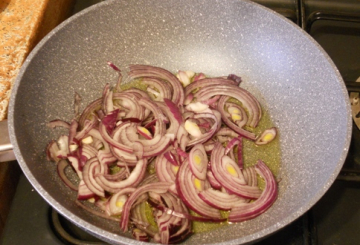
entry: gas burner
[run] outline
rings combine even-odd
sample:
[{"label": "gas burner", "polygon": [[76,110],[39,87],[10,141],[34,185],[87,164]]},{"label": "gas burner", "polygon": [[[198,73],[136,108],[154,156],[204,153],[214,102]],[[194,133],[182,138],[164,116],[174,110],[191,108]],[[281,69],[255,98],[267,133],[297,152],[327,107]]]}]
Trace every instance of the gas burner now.
[{"label": "gas burner", "polygon": [[[359,130],[360,128],[360,93],[358,92],[350,92],[350,100],[352,111],[352,115],[354,122]],[[359,87],[360,85],[360,77],[355,81],[359,83]]]},{"label": "gas burner", "polygon": [[55,235],[62,241],[66,244],[85,245],[105,245],[105,243],[94,237],[89,234],[78,227],[62,216],[52,208],[50,207],[49,223]]}]

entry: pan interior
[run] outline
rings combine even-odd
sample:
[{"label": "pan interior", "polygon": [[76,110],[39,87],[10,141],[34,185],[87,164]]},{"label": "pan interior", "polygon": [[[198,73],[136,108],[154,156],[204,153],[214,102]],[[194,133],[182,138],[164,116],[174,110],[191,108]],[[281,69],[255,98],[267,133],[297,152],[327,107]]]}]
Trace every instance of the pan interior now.
[{"label": "pan interior", "polygon": [[293,221],[311,207],[327,190],[337,175],[346,157],[351,135],[351,121],[347,94],[340,76],[332,62],[320,47],[306,34],[294,25],[276,14],[256,4],[246,1],[187,0],[183,1],[170,0],[166,1],[150,0],[113,1],[109,0],[85,10],[62,24],[45,38],[32,52],[22,68],[14,87],[9,112],[10,134],[19,163],[31,183],[52,206],[76,224],[106,241],[114,244],[137,243],[120,232],[117,223],[102,220],[87,213],[75,205],[76,194],[66,188],[59,180],[54,164],[46,161],[44,150],[49,141],[66,132],[47,128],[45,123],[56,118],[70,120],[73,114],[73,94],[77,92],[83,97],[83,105],[101,96],[101,89],[106,82],[115,83],[118,75],[107,66],[107,60],[121,66],[137,63],[159,66],[174,72],[178,70],[192,70],[214,76],[221,76],[233,73],[240,75],[244,81],[242,85],[255,95],[270,114],[275,125],[279,128],[281,148],[281,164],[279,190],[279,198],[270,210],[254,220],[228,226],[211,232],[196,234],[183,243],[189,244],[224,243],[239,244],[255,240],[271,233]]}]

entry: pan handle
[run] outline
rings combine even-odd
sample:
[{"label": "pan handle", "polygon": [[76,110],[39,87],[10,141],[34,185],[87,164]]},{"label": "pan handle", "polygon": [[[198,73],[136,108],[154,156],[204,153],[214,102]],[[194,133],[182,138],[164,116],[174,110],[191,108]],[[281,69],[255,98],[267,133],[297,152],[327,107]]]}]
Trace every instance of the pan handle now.
[{"label": "pan handle", "polygon": [[8,124],[7,120],[3,120],[5,121],[0,121],[0,163],[3,162],[11,161],[16,160],[13,150],[13,147],[10,141],[9,133],[8,128]]}]

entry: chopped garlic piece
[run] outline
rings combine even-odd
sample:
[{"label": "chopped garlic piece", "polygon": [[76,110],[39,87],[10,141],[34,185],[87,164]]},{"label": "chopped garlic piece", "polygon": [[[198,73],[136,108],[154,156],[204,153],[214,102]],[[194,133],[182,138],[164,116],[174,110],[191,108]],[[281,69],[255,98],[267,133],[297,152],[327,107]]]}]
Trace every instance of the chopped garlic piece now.
[{"label": "chopped garlic piece", "polygon": [[88,199],[86,200],[91,203],[95,203],[95,198],[92,197]]},{"label": "chopped garlic piece", "polygon": [[82,141],[83,144],[90,144],[94,141],[93,140],[92,136],[90,136],[83,138]]},{"label": "chopped garlic piece", "polygon": [[180,70],[177,75],[177,77],[183,85],[185,87],[190,84],[190,79],[186,73],[186,72]]},{"label": "chopped garlic piece", "polygon": [[69,146],[69,150],[72,152],[77,150],[78,149],[78,145],[76,144],[72,144]]},{"label": "chopped garlic piece", "polygon": [[195,72],[191,71],[185,71],[186,75],[191,79],[195,74]]},{"label": "chopped garlic piece", "polygon": [[196,123],[189,121],[191,120],[186,120],[185,123],[185,130],[191,135],[196,138],[200,137],[202,135],[201,131],[199,127]]},{"label": "chopped garlic piece", "polygon": [[208,105],[200,102],[193,102],[195,103],[191,103],[186,106],[186,109],[190,111],[192,111],[198,113],[203,112],[207,112],[209,108],[210,112],[212,111],[210,110]]}]

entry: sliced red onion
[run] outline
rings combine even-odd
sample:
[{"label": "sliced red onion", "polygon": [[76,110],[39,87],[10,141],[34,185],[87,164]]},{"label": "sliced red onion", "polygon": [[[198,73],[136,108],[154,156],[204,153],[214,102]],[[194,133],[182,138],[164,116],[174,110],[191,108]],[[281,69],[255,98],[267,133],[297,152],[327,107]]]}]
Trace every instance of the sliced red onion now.
[{"label": "sliced red onion", "polygon": [[107,83],[104,87],[103,91],[102,104],[102,110],[104,111],[105,115],[113,111],[114,110],[113,99],[113,93],[112,88],[111,88],[109,83]]},{"label": "sliced red onion", "polygon": [[70,124],[67,122],[63,120],[59,119],[54,119],[56,120],[53,120],[47,123],[47,126],[51,128],[61,127],[66,128],[70,128]]},{"label": "sliced red onion", "polygon": [[214,96],[219,95],[223,95],[232,97],[236,99],[241,102],[246,109],[247,110],[249,119],[248,124],[251,127],[256,127],[261,117],[261,108],[259,103],[253,95],[246,90],[234,85],[227,84],[220,86],[216,85],[208,86],[199,90],[195,95],[195,97],[202,100],[206,100]]},{"label": "sliced red onion", "polygon": [[71,166],[72,166],[79,177],[81,181],[83,178],[82,169],[80,165],[80,161],[79,158],[78,158],[74,156],[68,156],[67,158],[71,164]]},{"label": "sliced red onion", "polygon": [[188,161],[189,159],[189,166],[191,170],[195,177],[201,180],[205,180],[206,178],[207,170],[208,158],[203,145],[201,144],[196,144],[190,151]]},{"label": "sliced red onion", "polygon": [[194,97],[194,94],[190,93],[186,96],[186,97],[184,101],[184,105],[187,105],[191,103]]},{"label": "sliced red onion", "polygon": [[114,70],[119,73],[121,73],[121,71],[116,65],[109,61],[106,63]]},{"label": "sliced red onion", "polygon": [[216,132],[216,136],[228,136],[232,138],[235,138],[239,136],[240,135],[233,130],[227,127],[224,127],[222,128]]},{"label": "sliced red onion", "polygon": [[184,91],[181,83],[175,75],[168,71],[162,68],[158,67],[151,66],[145,65],[132,65],[128,68],[130,68],[130,73],[129,71],[128,76],[132,79],[143,77],[154,77],[166,80],[170,83],[173,89],[172,102],[179,106],[183,104],[184,100]]},{"label": "sliced red onion", "polygon": [[75,139],[79,141],[83,139],[89,132],[91,129],[97,126],[99,122],[97,117],[95,116],[93,116],[91,120],[85,120],[84,123],[82,130],[77,132],[75,136]]},{"label": "sliced red onion", "polygon": [[207,78],[203,77],[205,78],[195,80],[187,86],[185,88],[185,97],[186,97],[194,91],[204,87],[207,87],[216,84],[216,86],[226,85],[230,84],[231,85],[235,85],[235,82],[231,80],[223,78]]},{"label": "sliced red onion", "polygon": [[[248,120],[248,118],[245,109],[240,106],[240,105],[230,102],[226,102],[225,106],[227,109],[228,113],[229,113],[232,120],[237,126],[241,128],[245,126]],[[224,99],[224,96],[223,97]]]},{"label": "sliced red onion", "polygon": [[193,139],[189,141],[188,146],[192,146],[196,144],[203,143],[209,140],[216,132],[220,127],[221,125],[221,121],[220,117],[216,111],[212,111],[213,113],[214,114],[208,113],[203,113],[195,114],[194,117],[195,119],[200,118],[209,118],[213,120],[213,124],[211,128],[205,133],[200,137],[198,138]]},{"label": "sliced red onion", "polygon": [[261,190],[257,187],[249,186],[243,183],[245,181],[233,176],[226,170],[226,165],[231,163],[234,170],[235,170],[237,175],[239,173],[236,169],[235,165],[232,164],[232,160],[224,154],[225,150],[220,143],[216,143],[211,155],[211,169],[217,181],[229,192],[245,198],[256,199],[262,194]]},{"label": "sliced red onion", "polygon": [[242,171],[244,175],[244,177],[248,185],[253,186],[258,186],[257,176],[255,168],[252,166],[250,167],[244,168]]},{"label": "sliced red onion", "polygon": [[224,110],[224,107],[226,102],[229,97],[225,96],[222,96],[219,100],[217,108],[221,115],[221,117],[223,121],[226,125],[237,133],[251,140],[255,140],[256,138],[255,134],[246,130],[241,127],[240,127],[230,120],[227,116]]},{"label": "sliced red onion", "polygon": [[112,193],[115,193],[119,191],[124,188],[129,187],[137,186],[141,181],[145,175],[146,171],[147,160],[146,159],[142,159],[138,161],[138,162],[127,179],[120,181],[111,181],[107,179],[102,175],[99,175],[95,178],[97,179],[100,186],[105,190]]},{"label": "sliced red onion", "polygon": [[83,111],[78,121],[81,128],[82,127],[83,127],[85,120],[90,118],[95,112],[101,108],[102,98],[98,98],[100,99],[95,100],[88,105]]},{"label": "sliced red onion", "polygon": [[56,141],[54,140],[53,140],[49,142],[47,146],[46,151],[47,160],[50,161],[59,162],[58,153],[60,150],[58,145]]},{"label": "sliced red onion", "polygon": [[206,104],[212,107],[217,107],[215,106],[217,101],[218,101],[221,96],[219,95],[217,95],[207,100],[200,102]]},{"label": "sliced red onion", "polygon": [[[102,149],[107,152],[110,151],[110,147],[109,145],[102,136],[98,129],[93,128],[89,131],[88,135],[92,137],[93,137],[94,142],[94,146],[95,146],[97,150]],[[105,130],[106,132],[106,129]]]},{"label": "sliced red onion", "polygon": [[233,138],[226,146],[225,150],[225,154],[228,154],[230,150],[231,151],[233,149],[235,145],[239,144],[240,138]]},{"label": "sliced red onion", "polygon": [[76,139],[74,139],[77,131],[78,126],[78,122],[76,120],[72,120],[71,124],[70,124],[68,140],[69,152],[72,152],[71,147],[71,145],[76,144],[74,145],[78,145],[78,143]]},{"label": "sliced red onion", "polygon": [[264,130],[262,134],[256,139],[255,144],[260,145],[268,144],[269,143],[274,140],[277,134],[277,131],[275,127],[274,127]]},{"label": "sliced red onion", "polygon": [[124,207],[126,200],[127,202],[128,196],[126,195],[133,193],[136,189],[137,188],[133,188],[129,187],[130,188],[125,188],[121,190],[115,194],[110,197],[109,202],[108,214],[111,215],[117,215],[121,214],[123,210],[123,205]]},{"label": "sliced red onion", "polygon": [[[230,210],[233,220],[243,220],[254,217],[271,206],[277,195],[276,183],[272,184],[268,172],[260,162],[256,167],[243,168],[242,136],[255,141],[255,134],[245,130],[243,126],[255,127],[262,116],[260,105],[253,95],[238,86],[242,79],[232,73],[227,77],[207,78],[201,73],[195,75],[180,71],[178,75],[181,81],[192,82],[184,89],[176,76],[161,68],[144,65],[131,65],[127,81],[138,79],[145,85],[148,92],[133,88],[125,90],[120,89],[122,77],[121,70],[109,61],[108,65],[120,75],[115,91],[108,83],[103,90],[102,97],[94,101],[85,108],[78,121],[73,120],[71,125],[60,120],[49,123],[50,128],[61,126],[69,129],[69,134],[47,145],[47,159],[57,161],[68,158],[69,162],[79,176],[78,199],[86,199],[97,200],[96,205],[110,215],[121,215],[120,227],[124,232],[129,229],[128,224],[131,219],[134,237],[139,240],[146,240],[152,237],[154,241],[165,243],[176,243],[181,241],[191,233],[191,221],[210,222],[224,222],[219,209]],[[77,189],[66,176],[64,170],[68,165],[67,160],[61,160],[57,165],[60,178],[72,189]],[[261,191],[257,185],[257,172],[265,179],[270,192]],[[150,204],[154,208],[153,212],[158,228],[150,224],[145,208]],[[267,142],[272,132],[266,130],[256,140],[261,143]],[[188,127],[189,122],[195,124],[199,133],[195,134]],[[152,165],[148,168],[157,173],[146,177],[149,161]],[[193,216],[188,213],[189,208],[202,216]],[[228,101],[230,97],[237,99],[242,105]],[[121,166],[120,171],[112,174],[116,165]],[[96,215],[104,216],[96,211],[89,211]],[[84,209],[88,208],[77,201]],[[207,154],[211,154],[209,163]],[[245,202],[252,206],[244,206]],[[226,144],[226,149],[220,144]]]},{"label": "sliced red onion", "polygon": [[149,242],[149,238],[146,232],[143,231],[139,229],[135,228],[132,230],[132,234],[135,239],[139,241],[145,242]]},{"label": "sliced red onion", "polygon": [[103,188],[99,185],[95,179],[94,174],[95,176],[97,172],[96,168],[99,167],[99,162],[97,158],[93,158],[89,159],[83,168],[83,179],[88,188],[94,193],[98,196],[103,197],[105,196],[105,193]]},{"label": "sliced red onion", "polygon": [[225,210],[230,210],[238,204],[247,202],[247,199],[234,195],[219,191],[220,190],[215,190],[211,188],[209,188],[199,193],[199,197],[208,204],[218,209]]},{"label": "sliced red onion", "polygon": [[[138,161],[137,157],[133,154],[131,154],[135,151],[129,152],[131,153],[122,150],[117,147],[115,147],[111,145],[110,148],[112,153],[120,160],[126,162],[130,164],[134,164]],[[126,132],[124,130],[132,124],[129,122],[124,122],[116,127],[113,132],[113,134],[110,139],[117,143],[122,142],[121,135]],[[128,141],[124,143],[128,144],[126,145],[130,145],[133,143],[129,141]],[[133,149],[133,147],[130,148]],[[125,144],[120,144],[123,145]]]},{"label": "sliced red onion", "polygon": [[153,137],[149,131],[144,127],[138,126],[136,126],[137,131],[141,136],[145,137],[145,139],[151,140]]},{"label": "sliced red onion", "polygon": [[59,150],[56,154],[57,157],[62,159],[66,158],[69,153],[69,137],[67,135],[63,135],[58,138],[57,143]]},{"label": "sliced red onion", "polygon": [[97,157],[100,163],[103,164],[108,165],[117,161],[117,158],[111,153],[113,152],[108,152],[103,150],[99,150],[97,153]]},{"label": "sliced red onion", "polygon": [[78,192],[77,199],[80,200],[86,200],[88,199],[96,196],[96,194],[91,191],[87,186],[83,180],[80,180],[80,182],[78,186]]},{"label": "sliced red onion", "polygon": [[114,147],[120,150],[128,153],[132,153],[133,151],[133,149],[132,148],[122,144],[115,140],[111,138],[107,131],[106,126],[101,122],[99,125],[99,130],[101,134],[101,135],[105,141],[113,147]]},{"label": "sliced red onion", "polygon": [[132,149],[137,149],[138,151],[134,151],[134,153],[140,152],[139,150],[141,149],[141,153],[142,157],[151,157],[156,156],[166,150],[166,148],[169,144],[172,138],[172,136],[164,135],[163,136],[159,134],[155,135],[151,140],[144,140],[138,139],[138,135],[135,132],[134,128],[129,125],[130,126],[126,128],[124,132],[120,133],[120,140],[123,144],[124,145],[131,145]]},{"label": "sliced red onion", "polygon": [[81,156],[85,158],[85,159],[89,159],[93,157],[97,156],[98,152],[98,150],[94,147],[90,145],[89,145],[86,144],[82,146]]},{"label": "sliced red onion", "polygon": [[113,174],[107,173],[105,172],[103,175],[105,178],[111,181],[119,181],[123,180],[128,177],[128,170],[127,172],[126,168],[121,168],[119,171]]},{"label": "sliced red onion", "polygon": [[164,101],[166,105],[167,105],[174,117],[178,122],[180,125],[183,121],[182,115],[181,113],[178,106],[170,100],[165,98],[164,97]]},{"label": "sliced red onion", "polygon": [[163,154],[164,156],[167,160],[169,162],[173,165],[175,166],[179,166],[181,164],[177,161],[179,160],[175,158],[177,157],[170,151],[168,151]]},{"label": "sliced red onion", "polygon": [[259,160],[255,167],[258,174],[265,180],[266,184],[265,188],[259,198],[253,202],[240,204],[233,208],[230,213],[228,218],[229,222],[239,222],[254,218],[263,213],[272,206],[277,197],[278,193],[277,184],[275,179],[270,169],[266,165],[265,163]]},{"label": "sliced red onion", "polygon": [[177,148],[176,151],[178,155],[185,159],[189,157],[189,154],[182,150],[183,149]]},{"label": "sliced red onion", "polygon": [[193,78],[193,82],[195,82],[202,79],[206,78],[206,76],[202,73],[197,73],[199,74],[195,74]]},{"label": "sliced red onion", "polygon": [[218,189],[218,190],[222,188],[222,185],[217,181],[213,175],[214,174],[210,171],[207,171],[207,178],[212,188],[213,187],[214,189]]},{"label": "sliced red onion", "polygon": [[238,76],[234,74],[229,74],[227,77],[227,79],[234,81],[237,85],[241,85],[240,84],[242,81],[241,77]]},{"label": "sliced red onion", "polygon": [[78,187],[71,182],[68,178],[65,173],[65,169],[69,166],[68,162],[64,159],[61,159],[57,164],[57,171],[59,176],[66,185],[71,189],[75,191],[79,190],[78,189]]},{"label": "sliced red onion", "polygon": [[[137,205],[133,205],[133,206],[131,210],[131,214],[130,218],[131,222],[132,223],[138,228],[145,232],[152,237],[154,237],[159,232],[158,228],[154,225],[149,223],[148,216],[146,210],[148,204],[144,201],[142,202],[141,202]],[[147,195],[146,192],[145,195]],[[137,198],[140,199],[142,198]]]},{"label": "sliced red onion", "polygon": [[177,176],[176,180],[177,190],[181,199],[188,207],[201,215],[208,217],[217,219],[221,219],[221,215],[219,211],[205,203],[198,195],[198,191],[194,185],[191,171],[187,159],[180,167]]},{"label": "sliced red onion", "polygon": [[159,101],[163,101],[164,98],[169,99],[173,98],[172,97],[172,89],[168,83],[160,79],[152,77],[143,77],[141,81],[142,83],[152,87],[156,88],[159,94],[158,98],[152,100]]},{"label": "sliced red onion", "polygon": [[107,130],[108,134],[111,134],[114,129],[116,125],[118,113],[119,113],[119,109],[115,109],[117,110],[110,111],[102,120],[101,122],[106,128],[106,132]]},{"label": "sliced red onion", "polygon": [[[158,177],[160,181],[164,182],[175,183],[176,177],[179,167],[174,165],[170,164],[163,154],[162,154],[155,159],[155,166],[156,174]],[[177,194],[177,192],[176,185],[169,186],[169,190],[173,193]]]},{"label": "sliced red onion", "polygon": [[129,220],[130,210],[133,204],[141,195],[150,191],[157,193],[165,193],[172,184],[167,182],[160,182],[156,183],[150,183],[142,186],[138,188],[130,195],[123,208],[123,212],[121,218],[120,225],[120,227],[125,233],[128,229],[128,224]]}]

